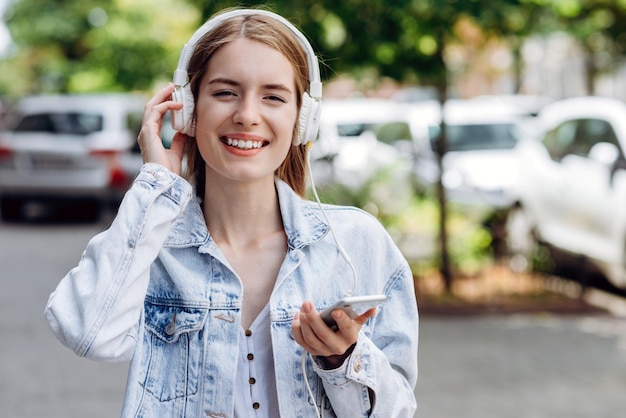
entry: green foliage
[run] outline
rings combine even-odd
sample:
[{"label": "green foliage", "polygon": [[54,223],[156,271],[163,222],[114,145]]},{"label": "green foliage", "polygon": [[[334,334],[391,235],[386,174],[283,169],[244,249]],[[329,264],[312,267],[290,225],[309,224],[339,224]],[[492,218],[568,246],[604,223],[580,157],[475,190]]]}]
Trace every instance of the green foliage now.
[{"label": "green foliage", "polygon": [[[330,78],[337,74],[348,73],[365,83],[383,76],[407,83],[445,85],[445,47],[451,42],[464,41],[464,34],[459,29],[460,22],[471,22],[485,37],[496,36],[509,40],[514,49],[530,34],[560,29],[574,34],[597,59],[598,66],[607,68],[626,52],[626,0],[493,0],[488,4],[475,0],[344,0],[239,1],[238,6],[270,8],[294,21],[311,39],[323,62],[323,77]],[[14,0],[5,18],[16,46],[15,54],[6,58],[0,65],[14,70],[0,73],[0,94],[18,95],[27,92],[66,91],[145,90],[170,78],[182,45],[200,23],[221,9],[236,5],[228,0],[136,0]]]},{"label": "green foliage", "polygon": [[545,3],[551,11],[556,22],[556,27],[567,32],[579,41],[580,45],[586,50],[589,56],[587,61],[590,79],[594,77],[596,71],[608,71],[612,69],[623,61],[623,56],[626,52],[626,0],[552,0]]},{"label": "green foliage", "polygon": [[448,227],[450,247],[450,255],[453,265],[463,273],[470,274],[480,270],[492,260],[492,237],[490,232],[483,224],[480,219],[470,217],[466,208],[452,205],[449,209],[449,220]]},{"label": "green foliage", "polygon": [[[0,93],[17,96],[24,93],[147,90],[158,80],[169,79],[175,67],[178,54],[182,45],[190,35],[197,21],[197,11],[171,0],[111,0],[107,1],[95,0],[16,0],[9,10],[6,21],[16,47],[15,55],[5,58],[4,65],[12,67],[14,71],[0,74]],[[178,29],[179,25],[186,27],[185,32]],[[16,78],[20,79],[24,83],[15,83]]]}]

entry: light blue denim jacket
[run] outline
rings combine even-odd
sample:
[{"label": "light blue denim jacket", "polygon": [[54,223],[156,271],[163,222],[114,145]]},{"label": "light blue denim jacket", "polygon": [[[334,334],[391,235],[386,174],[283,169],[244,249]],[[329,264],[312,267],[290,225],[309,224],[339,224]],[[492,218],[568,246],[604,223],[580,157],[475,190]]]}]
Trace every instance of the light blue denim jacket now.
[{"label": "light blue denim jacket", "polygon": [[[50,296],[45,314],[54,333],[61,342],[81,356],[104,361],[131,361],[122,417],[232,417],[243,285],[209,234],[200,206],[188,182],[156,164],[146,164],[128,192],[112,225],[90,241],[77,267],[71,270]],[[360,279],[353,295],[384,294],[389,298],[361,330],[355,349],[343,366],[334,370],[324,370],[307,355],[306,372],[318,405],[324,400],[326,417],[412,417],[416,408],[414,389],[417,378],[418,316],[411,269],[384,229],[374,217],[356,208],[326,205],[325,210],[336,234],[352,261]],[[276,382],[280,410],[282,418],[315,417],[316,412],[305,386],[302,369],[302,349],[292,337],[290,326],[304,299],[311,299],[319,310],[328,306],[352,287],[352,274],[349,266],[341,256],[317,205],[299,198],[288,185],[277,179],[276,184],[289,250],[279,272],[274,290],[269,301]]]}]

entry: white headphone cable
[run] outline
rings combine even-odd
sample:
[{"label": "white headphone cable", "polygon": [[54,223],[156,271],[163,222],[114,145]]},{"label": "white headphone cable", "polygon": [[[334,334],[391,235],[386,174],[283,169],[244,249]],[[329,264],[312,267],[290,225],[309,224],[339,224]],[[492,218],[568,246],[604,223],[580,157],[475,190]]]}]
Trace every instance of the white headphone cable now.
[{"label": "white headphone cable", "polygon": [[[358,282],[358,276],[355,268],[350,258],[339,241],[335,233],[331,223],[327,216],[317,192],[312,172],[310,156],[311,155],[310,150],[312,146],[312,142],[308,142],[306,145],[307,153],[307,167],[312,191],[316,202],[329,228],[338,250],[351,269],[353,277],[353,286],[351,290],[345,293],[345,296],[351,296],[356,289]],[[318,407],[306,373],[306,357],[307,351],[303,350],[301,358],[301,363],[303,376],[306,388],[315,409],[317,418],[324,418],[324,409],[325,397],[322,395],[321,405]]]},{"label": "white headphone cable", "polygon": [[310,397],[316,412],[316,418],[323,418],[324,416],[325,398],[323,395],[319,408],[318,407],[306,373],[306,354],[309,353],[305,350],[303,350],[301,358],[301,363],[303,376],[305,384],[309,397]]},{"label": "white headphone cable", "polygon": [[351,290],[345,293],[345,296],[351,296],[356,289],[358,282],[358,276],[355,268],[348,255],[339,241],[329,220],[318,195],[313,177],[310,156],[310,150],[312,146],[312,142],[308,142],[306,145],[307,149],[307,165],[311,187],[314,196],[318,206],[328,226],[332,236],[336,244],[338,250],[351,269],[353,277],[353,286]]}]

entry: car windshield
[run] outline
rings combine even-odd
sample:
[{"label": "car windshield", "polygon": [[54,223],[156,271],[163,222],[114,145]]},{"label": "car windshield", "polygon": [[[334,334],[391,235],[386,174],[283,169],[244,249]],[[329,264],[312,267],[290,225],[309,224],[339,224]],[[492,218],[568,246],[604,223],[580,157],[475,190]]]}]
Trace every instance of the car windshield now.
[{"label": "car windshield", "polygon": [[466,151],[477,150],[500,149],[511,149],[515,146],[517,139],[514,133],[515,125],[511,123],[504,123],[500,124],[481,124],[459,125],[446,125],[447,141],[447,146],[449,151]]},{"label": "car windshield", "polygon": [[15,129],[16,132],[33,132],[76,135],[87,135],[102,130],[103,120],[102,115],[91,113],[67,112],[69,113],[45,113],[31,114],[24,117],[18,124]]}]

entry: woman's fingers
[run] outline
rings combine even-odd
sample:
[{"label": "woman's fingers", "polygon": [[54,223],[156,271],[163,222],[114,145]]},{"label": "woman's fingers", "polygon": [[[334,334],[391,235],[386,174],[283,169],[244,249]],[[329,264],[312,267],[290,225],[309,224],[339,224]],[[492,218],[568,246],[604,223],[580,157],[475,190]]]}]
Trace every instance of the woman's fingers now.
[{"label": "woman's fingers", "polygon": [[374,307],[368,310],[364,313],[360,315],[353,319],[353,321],[357,323],[361,327],[368,319],[372,317],[376,314],[377,309],[378,308]]},{"label": "woman's fingers", "polygon": [[144,163],[152,162],[160,164],[164,166],[178,174],[181,173],[182,150],[185,137],[178,134],[175,138],[172,149],[166,150],[162,143],[161,132],[164,117],[168,111],[182,109],[182,103],[175,102],[171,100],[171,95],[174,89],[174,85],[170,83],[147,102],[145,106],[144,111],[141,130],[138,137],[138,141]]},{"label": "woman's fingers", "polygon": [[144,120],[147,115],[151,112],[154,107],[160,104],[171,100],[171,96],[175,88],[174,83],[168,83],[165,87],[155,94],[146,104],[144,108]]},{"label": "woman's fingers", "polygon": [[344,312],[336,309],[333,313],[333,317],[336,321],[339,328],[337,332],[335,332],[327,326],[313,306],[310,301],[305,301],[302,306],[300,311],[296,316],[292,324],[292,333],[297,342],[313,355],[318,356],[325,356],[340,355],[346,352],[356,341],[361,327],[365,321],[375,313],[375,308],[358,317],[353,320]]}]

